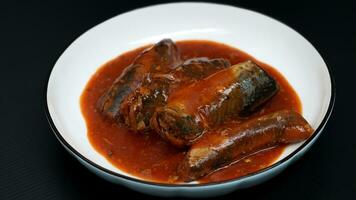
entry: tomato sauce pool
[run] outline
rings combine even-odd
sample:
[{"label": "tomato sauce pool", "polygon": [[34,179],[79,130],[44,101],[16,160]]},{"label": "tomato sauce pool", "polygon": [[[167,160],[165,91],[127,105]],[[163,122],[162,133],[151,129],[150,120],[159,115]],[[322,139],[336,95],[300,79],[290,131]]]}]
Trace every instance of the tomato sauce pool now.
[{"label": "tomato sauce pool", "polygon": [[[100,67],[87,84],[81,96],[81,110],[86,122],[88,132],[87,135],[93,147],[111,163],[119,169],[142,179],[164,183],[172,183],[177,182],[176,171],[177,167],[184,157],[185,150],[177,148],[162,140],[156,133],[152,132],[142,134],[130,131],[123,126],[119,125],[112,121],[104,118],[96,108],[97,99],[110,87],[113,82],[121,73],[145,47],[141,47],[132,51],[127,52],[119,56]],[[258,111],[250,117],[253,117],[269,113],[278,110],[285,109],[294,110],[301,113],[301,104],[299,98],[294,90],[284,77],[274,68],[257,60],[244,52],[235,48],[223,44],[210,41],[196,40],[190,41],[180,41],[176,43],[184,60],[195,57],[224,58],[228,59],[232,65],[250,59],[257,63],[273,77],[275,78],[280,87],[279,92]],[[199,180],[199,182],[216,182],[240,177],[254,172],[269,166],[280,156],[284,149],[284,146],[278,146],[257,153],[241,160],[225,168],[219,170]]]}]

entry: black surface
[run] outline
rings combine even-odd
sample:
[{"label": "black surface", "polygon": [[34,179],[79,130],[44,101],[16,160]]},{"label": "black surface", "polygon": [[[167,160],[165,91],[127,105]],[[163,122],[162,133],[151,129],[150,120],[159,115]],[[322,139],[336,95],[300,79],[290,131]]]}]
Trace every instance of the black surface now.
[{"label": "black surface", "polygon": [[[158,3],[158,1],[148,2],[130,0],[124,3],[119,1],[107,2],[100,1],[95,3],[83,2],[31,2],[24,3],[16,2],[0,4],[0,48],[1,72],[0,85],[2,93],[0,97],[1,118],[0,145],[0,199],[98,199],[102,195],[115,197],[119,199],[127,195],[132,199],[153,198],[107,182],[99,178],[87,170],[64,150],[52,133],[45,118],[43,104],[44,88],[50,71],[54,63],[66,47],[82,33],[93,26],[113,16],[135,8]],[[334,112],[322,135],[305,156],[276,177],[265,183],[255,187],[234,192],[221,198],[306,199],[356,199],[356,135],[352,127],[354,119],[352,113],[354,86],[353,82],[354,60],[356,56],[356,7],[349,2],[335,1],[291,2],[287,1],[271,2],[246,1],[226,2],[226,3],[255,10],[280,20],[298,31],[316,47],[333,71],[337,86],[337,98]]]}]

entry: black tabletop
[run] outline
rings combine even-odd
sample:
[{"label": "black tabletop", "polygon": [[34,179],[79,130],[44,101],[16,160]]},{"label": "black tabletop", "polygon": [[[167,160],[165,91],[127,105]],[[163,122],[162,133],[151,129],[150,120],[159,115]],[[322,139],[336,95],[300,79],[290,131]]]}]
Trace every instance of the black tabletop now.
[{"label": "black tabletop", "polygon": [[[125,3],[118,1],[106,2],[102,1],[92,2],[85,1],[27,2],[0,3],[0,68],[1,72],[0,119],[0,199],[99,199],[103,195],[118,199],[126,196],[133,199],[156,198],[138,193],[121,186],[112,184],[98,177],[84,168],[78,161],[67,153],[52,133],[44,115],[44,90],[49,73],[56,60],[68,45],[86,30],[111,17],[136,8],[159,3],[159,1],[145,1],[131,0]],[[335,1],[312,1],[304,3],[300,1],[261,1],[242,0],[225,3],[258,11],[284,22],[305,36],[318,50],[333,71],[337,86],[336,106],[330,120],[321,136],[304,156],[278,176],[258,186],[234,192],[221,198],[284,199],[349,199],[356,198],[356,134],[353,128],[354,120],[352,108],[355,104],[352,97],[355,90],[353,70],[356,66],[355,62],[356,52],[356,7],[349,2]]]}]

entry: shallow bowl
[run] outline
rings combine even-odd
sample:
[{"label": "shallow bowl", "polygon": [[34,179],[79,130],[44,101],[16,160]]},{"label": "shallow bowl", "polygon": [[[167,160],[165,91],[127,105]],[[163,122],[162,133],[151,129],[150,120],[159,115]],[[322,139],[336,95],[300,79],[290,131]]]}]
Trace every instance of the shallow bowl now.
[{"label": "shallow bowl", "polygon": [[[63,146],[85,166],[99,176],[114,183],[120,184],[141,192],[161,196],[178,196],[203,197],[221,195],[237,189],[253,186],[269,179],[279,173],[308,150],[321,133],[331,113],[334,104],[335,92],[333,81],[329,69],[315,48],[302,36],[294,30],[282,23],[269,17],[250,10],[224,5],[205,3],[174,3],[151,6],[139,9],[116,16],[90,29],[74,41],[63,53],[55,64],[49,78],[46,94],[47,117],[56,136]],[[282,155],[271,166],[251,174],[231,180],[216,183],[198,184],[162,184],[143,180],[119,170],[111,164],[91,146],[87,137],[86,125],[80,109],[79,100],[86,83],[101,65],[118,55],[141,46],[159,41],[164,38],[170,38],[174,40],[199,39],[211,40],[224,43],[238,48],[248,53],[258,59],[273,66],[284,75],[297,92],[302,102],[303,108],[303,115],[315,130],[314,135],[304,142],[288,146]]]}]

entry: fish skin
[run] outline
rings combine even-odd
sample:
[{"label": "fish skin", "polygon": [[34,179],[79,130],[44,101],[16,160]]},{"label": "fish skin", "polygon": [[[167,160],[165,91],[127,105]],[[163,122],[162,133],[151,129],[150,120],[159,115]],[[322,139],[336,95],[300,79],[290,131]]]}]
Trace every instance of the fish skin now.
[{"label": "fish skin", "polygon": [[[252,61],[247,61],[235,65],[220,71],[202,80],[176,91],[171,94],[166,106],[157,109],[151,121],[153,128],[161,137],[175,145],[181,147],[191,145],[204,132],[229,120],[238,118],[249,114],[277,93],[279,87],[276,81],[260,67]],[[198,90],[199,93],[193,92]]]},{"label": "fish skin", "polygon": [[148,74],[155,73],[165,73],[179,66],[182,63],[178,49],[173,41],[169,39],[164,39],[151,47],[146,49],[137,56],[131,65],[128,66],[122,73],[114,82],[107,92],[102,95],[99,99],[97,103],[97,109],[101,112],[106,116],[110,118],[116,119],[120,119],[120,106],[125,97],[127,96],[142,84],[142,82]]},{"label": "fish skin", "polygon": [[313,129],[303,117],[297,112],[289,110],[283,110],[252,119],[242,124],[229,126],[207,133],[194,144],[191,147],[187,153],[185,159],[178,169],[178,173],[183,181],[188,182],[198,179],[245,157],[256,152],[281,144],[289,144],[303,141],[312,135]]},{"label": "fish skin", "polygon": [[214,59],[210,59],[203,57],[199,58],[195,58],[186,60],[179,66],[168,73],[162,74],[154,74],[145,80],[142,85],[124,99],[121,105],[120,111],[124,119],[124,123],[133,131],[144,132],[151,131],[150,120],[157,107],[161,107],[165,105],[169,95],[172,91],[181,86],[198,81],[218,71],[226,68],[230,66],[230,62],[228,60],[220,58]]}]

